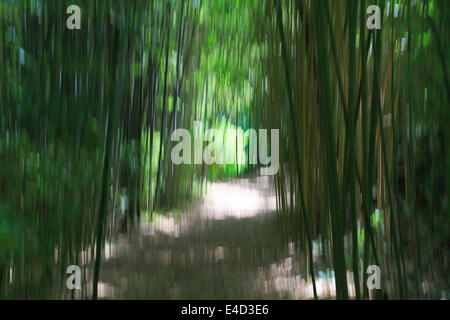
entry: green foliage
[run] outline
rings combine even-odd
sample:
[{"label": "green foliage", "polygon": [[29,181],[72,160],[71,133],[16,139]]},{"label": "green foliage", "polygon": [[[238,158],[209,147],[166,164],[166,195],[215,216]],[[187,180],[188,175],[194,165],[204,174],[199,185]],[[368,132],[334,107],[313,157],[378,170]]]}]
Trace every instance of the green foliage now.
[{"label": "green foliage", "polygon": [[[82,8],[82,30],[70,31],[65,27],[66,9],[71,1],[37,0],[1,1],[0,7],[0,298],[36,298],[60,296],[65,265],[80,263],[85,252],[95,252],[94,263],[82,265],[97,281],[100,270],[102,245],[115,228],[111,219],[125,197],[130,200],[123,228],[131,233],[141,217],[155,222],[169,208],[174,212],[202,197],[209,181],[238,176],[255,168],[248,163],[249,129],[280,129],[280,172],[274,177],[281,219],[308,255],[304,273],[313,278],[331,269],[336,278],[337,298],[348,298],[347,270],[355,274],[357,298],[367,298],[364,269],[370,264],[379,264],[389,275],[383,279],[383,290],[395,298],[424,297],[419,284],[447,277],[439,266],[447,262],[449,240],[450,124],[448,64],[449,1],[378,0],[383,12],[382,30],[368,31],[365,26],[365,8],[369,1],[288,1],[230,0],[77,1]],[[194,121],[201,121],[201,137],[210,127],[221,131],[224,140],[215,142],[231,160],[242,152],[245,164],[172,165],[170,153],[175,144],[170,138],[173,129],[184,128],[194,133]],[[325,244],[325,261],[312,261],[316,238]],[[227,135],[228,130],[237,130],[239,138]]]}]

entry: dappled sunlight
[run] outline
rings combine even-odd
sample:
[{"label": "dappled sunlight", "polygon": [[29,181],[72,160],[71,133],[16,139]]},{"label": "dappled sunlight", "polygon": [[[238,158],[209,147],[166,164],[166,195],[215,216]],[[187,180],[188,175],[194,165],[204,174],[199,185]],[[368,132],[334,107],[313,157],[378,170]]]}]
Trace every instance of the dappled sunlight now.
[{"label": "dappled sunlight", "polygon": [[[305,278],[304,265],[302,265],[295,254],[295,243],[288,243],[288,250],[289,256],[278,262],[265,266],[259,267],[255,276],[253,286],[258,289],[263,291],[268,295],[272,292],[276,292],[279,298],[300,299],[314,299],[314,292],[311,277]],[[325,272],[321,270],[317,272],[315,281],[318,298],[334,298],[336,295],[336,291],[334,271],[326,268]],[[355,293],[353,279],[351,272],[347,272],[349,297],[354,297]]]},{"label": "dappled sunlight", "polygon": [[[115,288],[110,284],[103,282],[99,281],[101,282],[98,282],[98,298],[102,299],[107,298],[113,297],[114,295]],[[89,284],[88,282],[88,291],[92,292],[93,285],[91,281]]]},{"label": "dappled sunlight", "polygon": [[180,213],[177,217],[172,213],[170,212],[165,215],[155,214],[151,220],[151,222],[147,215],[144,220],[140,225],[140,230],[143,235],[152,236],[158,233],[160,233],[170,237],[179,237],[181,233],[185,231],[187,227],[187,217],[185,213]]},{"label": "dappled sunlight", "polygon": [[[109,244],[105,247],[104,283],[118,283],[121,291],[114,291],[114,287],[102,285],[102,294],[109,294],[108,298],[140,293],[134,291],[133,286],[142,283],[152,283],[152,288],[141,289],[148,295],[155,294],[155,297],[186,298],[194,284],[206,290],[198,293],[200,297],[219,297],[223,283],[221,279],[231,277],[238,281],[225,285],[233,288],[231,294],[236,294],[240,290],[251,297],[302,299],[314,299],[312,280],[305,268],[304,256],[296,242],[287,242],[284,247],[274,246],[268,235],[278,233],[272,219],[276,216],[276,198],[271,176],[257,176],[212,183],[207,186],[207,193],[202,201],[185,212],[175,212],[143,214],[141,221],[139,237],[120,237],[121,241]],[[315,271],[318,298],[332,298],[336,296],[335,276],[333,270],[327,269]],[[313,243],[313,260],[315,264],[321,264],[322,242],[320,235]],[[354,297],[355,293],[351,273],[347,271],[349,296]],[[182,281],[176,277],[176,269],[188,272],[189,276]],[[123,264],[134,271],[128,276],[119,271]],[[150,266],[151,273],[148,269],[143,269],[144,264]]]},{"label": "dappled sunlight", "polygon": [[241,183],[217,182],[209,185],[202,212],[202,216],[209,219],[242,218],[252,217],[267,212],[272,212],[276,210],[276,198],[275,194],[266,192],[264,188],[268,188],[268,178],[263,177],[254,182],[250,182],[249,179],[241,179],[237,181]]}]

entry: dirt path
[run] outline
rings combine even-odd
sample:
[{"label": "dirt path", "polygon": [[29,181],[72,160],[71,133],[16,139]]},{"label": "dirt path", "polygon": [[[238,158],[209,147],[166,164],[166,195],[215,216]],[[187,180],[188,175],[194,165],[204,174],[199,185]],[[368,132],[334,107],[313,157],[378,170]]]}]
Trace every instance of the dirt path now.
[{"label": "dirt path", "polygon": [[107,246],[100,276],[100,296],[106,298],[145,299],[245,299],[274,298],[310,298],[312,294],[310,286],[300,275],[304,267],[301,262],[295,260],[295,249],[293,244],[282,239],[275,214],[276,202],[274,188],[268,177],[256,177],[211,184],[204,202],[185,214],[173,215],[169,213],[156,219],[154,223],[143,223],[138,235],[120,237],[112,245]]}]

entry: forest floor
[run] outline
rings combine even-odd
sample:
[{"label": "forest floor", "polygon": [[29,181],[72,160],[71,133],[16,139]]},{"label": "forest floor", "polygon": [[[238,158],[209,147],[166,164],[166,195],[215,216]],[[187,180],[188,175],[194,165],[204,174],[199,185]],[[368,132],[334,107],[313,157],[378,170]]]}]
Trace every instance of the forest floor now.
[{"label": "forest floor", "polygon": [[[305,254],[293,236],[297,231],[288,229],[289,219],[278,214],[275,187],[272,177],[259,176],[254,173],[247,176],[208,184],[205,197],[184,212],[166,212],[162,214],[155,213],[151,221],[148,215],[143,215],[139,227],[114,236],[107,242],[103,251],[98,288],[98,297],[104,299],[313,299],[313,289],[310,277],[306,277]],[[315,271],[317,293],[319,298],[334,298],[336,294],[334,272],[328,269],[330,256],[323,252],[320,238],[313,240],[313,259]],[[71,291],[56,289],[55,296],[61,298],[89,299],[92,295],[92,278],[89,271],[93,266],[92,250],[81,255],[85,277],[82,290]],[[439,297],[440,291],[433,286],[433,281],[422,281],[423,296],[428,297]],[[349,297],[355,297],[355,291],[352,272],[347,270]],[[410,291],[414,288],[414,283],[409,284]],[[345,249],[350,252],[350,242]],[[412,266],[412,262],[408,260],[407,265]],[[412,298],[417,293],[411,292]]]},{"label": "forest floor", "polygon": [[[281,235],[279,219],[276,215],[276,202],[275,189],[271,179],[267,176],[254,176],[209,184],[204,200],[193,207],[189,212],[178,214],[169,213],[152,219],[153,222],[141,221],[140,231],[119,236],[110,244],[106,246],[100,274],[99,298],[136,299],[274,299],[280,298],[301,299],[313,298],[311,281],[306,281],[304,275],[305,271],[304,262],[297,259],[304,256],[297,251],[296,245]],[[333,295],[333,280],[322,272],[323,278],[317,279],[319,295],[323,297]]]}]

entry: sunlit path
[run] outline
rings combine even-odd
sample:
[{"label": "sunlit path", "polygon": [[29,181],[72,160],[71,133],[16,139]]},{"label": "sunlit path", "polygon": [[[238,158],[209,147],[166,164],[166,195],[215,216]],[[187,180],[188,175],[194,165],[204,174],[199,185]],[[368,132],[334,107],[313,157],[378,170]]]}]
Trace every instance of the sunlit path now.
[{"label": "sunlit path", "polygon": [[[313,295],[311,281],[306,279],[304,261],[298,259],[303,256],[293,242],[287,242],[280,237],[280,228],[275,211],[276,205],[272,178],[258,176],[213,183],[209,186],[206,197],[189,212],[175,215],[170,213],[156,217],[152,222],[143,221],[141,225],[139,235],[122,235],[106,248],[104,261],[102,265],[101,281],[103,298],[166,298],[170,299],[205,298],[210,299],[269,298],[312,299]],[[320,297],[332,297],[336,295],[333,275],[326,271],[318,275],[317,286]]]},{"label": "sunlit path", "polygon": [[202,216],[209,219],[244,218],[253,217],[257,215],[275,211],[276,209],[276,198],[273,189],[269,189],[271,176],[262,176],[252,179],[239,179],[235,181],[227,182],[214,182],[209,185],[204,203],[201,212]]}]

